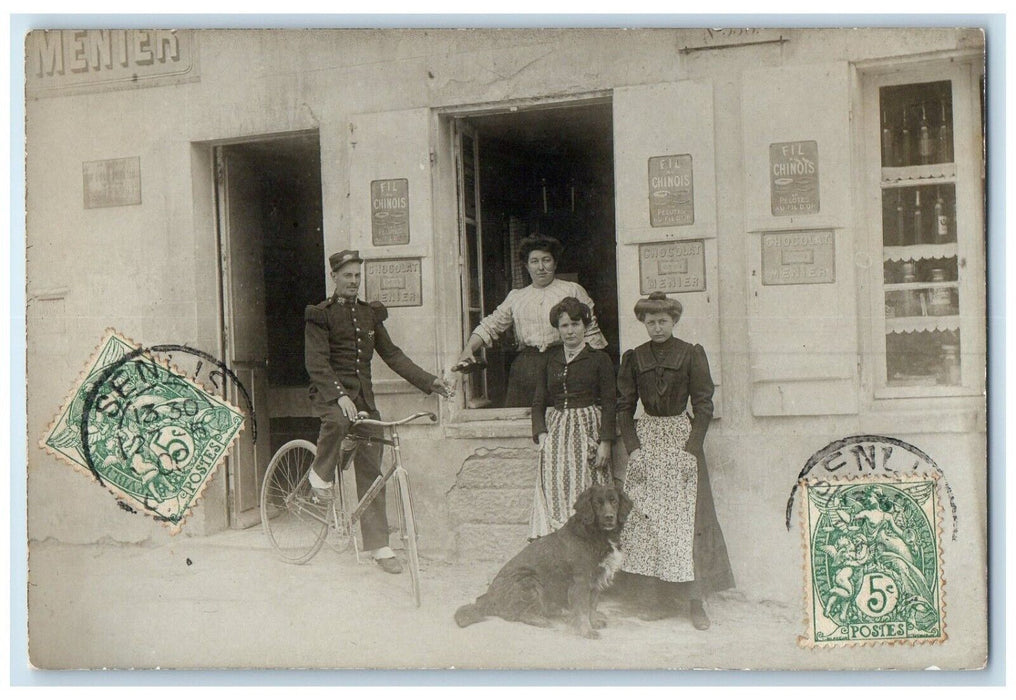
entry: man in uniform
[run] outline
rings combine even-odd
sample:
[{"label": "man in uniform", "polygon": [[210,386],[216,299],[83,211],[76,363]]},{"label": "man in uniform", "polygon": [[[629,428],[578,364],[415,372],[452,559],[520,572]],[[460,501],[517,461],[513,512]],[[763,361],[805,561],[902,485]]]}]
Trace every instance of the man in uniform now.
[{"label": "man in uniform", "polygon": [[[308,306],[305,311],[305,364],[311,381],[310,396],[316,413],[321,419],[316,458],[309,474],[309,481],[316,497],[323,500],[331,497],[331,479],[340,456],[341,444],[347,433],[380,437],[380,429],[354,425],[357,414],[362,411],[375,419],[381,418],[375,404],[371,378],[371,361],[375,350],[396,373],[428,395],[433,391],[447,397],[454,391],[445,382],[416,365],[393,342],[383,324],[388,312],[380,302],[367,303],[357,298],[360,282],[362,260],[356,250],[345,250],[330,256],[331,277],[335,285],[334,295],[322,303]],[[360,521],[364,548],[384,571],[395,574],[402,572],[402,566],[390,548],[384,489],[362,514]],[[358,495],[361,499],[380,473],[381,443],[360,443],[354,466]]]}]

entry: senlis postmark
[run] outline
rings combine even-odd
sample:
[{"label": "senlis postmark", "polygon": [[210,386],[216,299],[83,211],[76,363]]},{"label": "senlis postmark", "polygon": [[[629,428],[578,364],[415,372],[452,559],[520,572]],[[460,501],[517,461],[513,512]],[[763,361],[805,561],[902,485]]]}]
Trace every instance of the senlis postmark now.
[{"label": "senlis postmark", "polygon": [[241,411],[209,392],[114,331],[108,332],[41,443],[43,448],[90,475],[115,495],[122,505],[148,513],[177,533],[241,430],[245,419]]},{"label": "senlis postmark", "polygon": [[941,536],[941,508],[937,474],[858,478],[845,480],[802,479],[803,511],[807,622],[806,635],[799,640],[802,646],[840,646],[861,644],[942,642],[946,637],[944,614]]}]

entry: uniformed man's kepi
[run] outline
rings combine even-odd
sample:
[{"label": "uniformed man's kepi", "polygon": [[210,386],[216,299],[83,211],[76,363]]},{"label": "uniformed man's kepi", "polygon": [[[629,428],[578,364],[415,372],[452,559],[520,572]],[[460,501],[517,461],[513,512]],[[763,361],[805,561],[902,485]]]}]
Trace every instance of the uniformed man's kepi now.
[{"label": "uniformed man's kepi", "polygon": [[352,262],[362,263],[364,261],[360,258],[358,250],[344,250],[333,254],[329,258],[329,262],[332,270],[336,271],[347,263]]}]

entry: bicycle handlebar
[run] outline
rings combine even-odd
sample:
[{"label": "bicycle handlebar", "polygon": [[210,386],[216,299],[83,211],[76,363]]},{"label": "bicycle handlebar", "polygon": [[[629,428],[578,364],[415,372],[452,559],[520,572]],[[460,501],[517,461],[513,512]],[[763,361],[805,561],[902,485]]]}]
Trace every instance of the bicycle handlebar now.
[{"label": "bicycle handlebar", "polygon": [[365,417],[369,415],[361,411],[353,422],[355,425],[369,425],[381,427],[388,427],[402,425],[416,420],[420,418],[428,417],[432,423],[437,421],[437,416],[431,412],[419,412],[394,421],[383,421]]}]

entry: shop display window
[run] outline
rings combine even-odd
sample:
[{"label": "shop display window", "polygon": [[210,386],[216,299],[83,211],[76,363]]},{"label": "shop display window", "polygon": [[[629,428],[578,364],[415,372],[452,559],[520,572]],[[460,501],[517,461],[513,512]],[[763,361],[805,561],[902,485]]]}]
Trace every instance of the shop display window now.
[{"label": "shop display window", "polygon": [[[880,233],[881,264],[875,267],[876,298],[873,302],[877,365],[876,394],[883,397],[960,394],[983,383],[984,359],[983,349],[984,299],[982,244],[984,238],[981,109],[977,94],[984,82],[971,75],[976,68],[950,65],[940,72],[951,79],[925,79],[936,75],[934,69],[915,70],[911,80],[902,72],[875,78],[869,86],[871,124],[879,124],[877,158],[868,158],[872,170],[877,170],[881,215],[875,223]],[[875,140],[871,129],[868,143]]]}]

